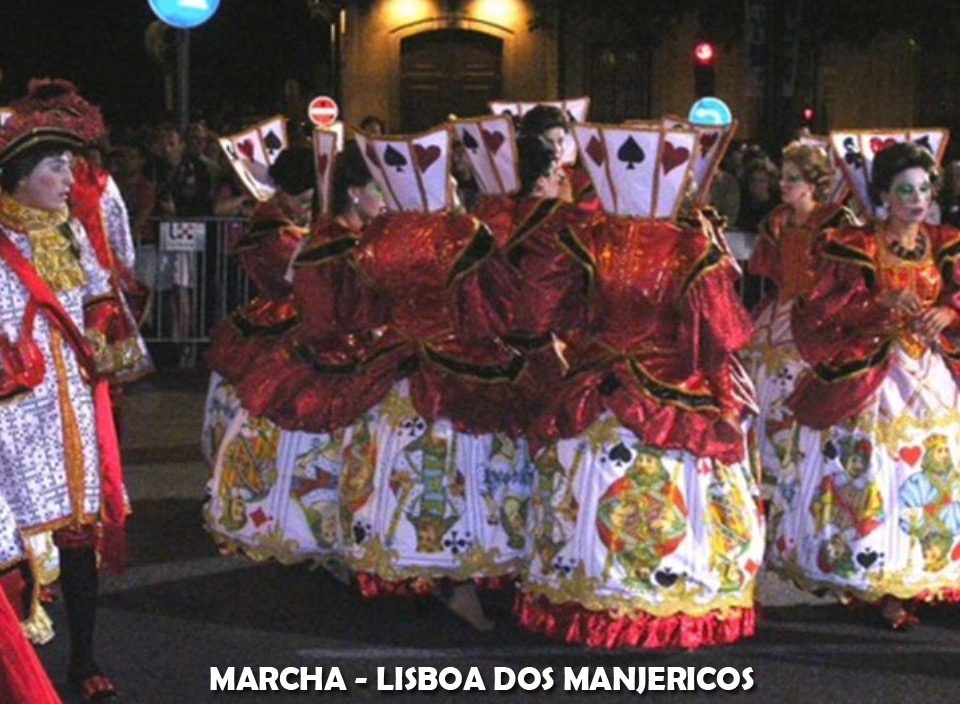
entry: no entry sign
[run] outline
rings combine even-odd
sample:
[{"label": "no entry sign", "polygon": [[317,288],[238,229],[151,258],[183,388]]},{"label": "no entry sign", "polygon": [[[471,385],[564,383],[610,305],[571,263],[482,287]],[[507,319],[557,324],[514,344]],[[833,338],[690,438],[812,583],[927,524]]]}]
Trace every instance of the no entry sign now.
[{"label": "no entry sign", "polygon": [[308,111],[308,115],[311,122],[318,127],[329,127],[337,120],[339,113],[338,105],[333,99],[327,96],[318,96],[309,102]]}]

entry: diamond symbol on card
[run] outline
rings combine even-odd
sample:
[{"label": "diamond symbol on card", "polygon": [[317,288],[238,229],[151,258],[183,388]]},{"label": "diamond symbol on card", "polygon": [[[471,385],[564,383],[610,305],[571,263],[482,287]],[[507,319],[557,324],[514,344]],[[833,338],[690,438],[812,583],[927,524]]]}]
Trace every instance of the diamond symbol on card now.
[{"label": "diamond symbol on card", "polygon": [[601,166],[604,162],[606,157],[606,151],[603,142],[595,136],[592,136],[585,150],[586,154],[597,166]]},{"label": "diamond symbol on card", "polygon": [[256,528],[260,528],[264,524],[271,520],[261,508],[257,508],[257,509],[249,515]]}]

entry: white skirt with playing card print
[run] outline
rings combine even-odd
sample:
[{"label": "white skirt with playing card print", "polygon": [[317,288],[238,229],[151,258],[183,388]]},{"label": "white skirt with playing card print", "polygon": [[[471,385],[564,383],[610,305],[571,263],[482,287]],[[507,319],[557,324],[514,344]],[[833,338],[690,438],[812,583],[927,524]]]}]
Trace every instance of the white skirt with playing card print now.
[{"label": "white skirt with playing card print", "polygon": [[744,353],[744,360],[757,391],[759,413],[756,421],[758,442],[764,478],[775,481],[789,449],[796,425],[792,411],[786,405],[785,400],[793,392],[796,381],[808,366],[803,360],[794,343],[791,327],[792,302],[783,303],[774,297],[760,312],[755,322],[755,330],[750,347]]},{"label": "white skirt with playing card print", "polygon": [[758,487],[748,462],[729,465],[680,450],[663,450],[648,446],[607,411],[583,435],[548,446],[537,458],[533,503],[533,552],[517,609],[522,626],[573,643],[597,647],[691,648],[731,642],[754,633],[756,575],[763,558],[764,528],[758,505]]},{"label": "white skirt with playing card print", "polygon": [[407,379],[397,383],[382,403],[370,410],[345,441],[340,496],[345,561],[359,575],[362,589],[368,596],[424,590],[435,579],[469,580],[500,577],[518,573],[529,553],[528,517],[533,470],[524,441],[497,434],[474,435],[457,432],[448,420],[426,421],[414,410]]},{"label": "white skirt with playing card print", "polygon": [[285,564],[308,560],[325,562],[336,558],[339,543],[338,520],[338,490],[344,432],[317,434],[283,430],[265,418],[253,417],[241,408],[227,428],[216,457],[205,513],[206,527],[225,551],[241,551],[256,560],[275,559]]},{"label": "white skirt with playing card print", "polygon": [[234,387],[226,379],[216,372],[211,372],[204,408],[204,417],[201,438],[201,451],[209,466],[213,466],[219,448],[227,428],[240,409],[240,402],[236,395]]},{"label": "white skirt with playing card print", "polygon": [[940,354],[927,351],[915,360],[896,343],[888,374],[870,403],[859,415],[839,426],[820,432],[801,425],[796,442],[796,463],[785,465],[778,481],[770,512],[771,544],[768,554],[770,566],[806,589],[833,591],[839,595],[874,602],[887,595],[927,601],[956,600],[960,597],[960,468],[955,463],[960,457],[960,393]]}]

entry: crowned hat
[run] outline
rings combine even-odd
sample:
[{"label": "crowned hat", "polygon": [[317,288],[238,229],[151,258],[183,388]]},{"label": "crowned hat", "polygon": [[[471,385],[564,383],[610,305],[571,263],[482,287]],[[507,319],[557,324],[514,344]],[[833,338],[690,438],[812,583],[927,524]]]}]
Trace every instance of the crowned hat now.
[{"label": "crowned hat", "polygon": [[452,121],[451,126],[458,141],[462,144],[480,190],[484,195],[511,195],[519,191],[520,185],[517,150],[512,121],[508,116],[496,116]]},{"label": "crowned hat", "polygon": [[873,163],[877,154],[899,142],[911,141],[928,150],[939,166],[945,153],[950,132],[944,128],[920,128],[915,129],[843,130],[831,131],[829,138],[838,163],[848,184],[864,213],[878,217],[882,216],[882,208],[872,202],[870,195],[870,182]]},{"label": "crowned hat", "polygon": [[288,147],[289,143],[286,118],[280,115],[276,115],[234,134],[219,138],[219,143],[238,178],[253,197],[260,201],[268,201],[277,191],[268,174],[269,168],[276,160],[281,152]]},{"label": "crowned hat", "polygon": [[416,212],[429,213],[442,211],[452,206],[452,193],[449,187],[450,167],[450,134],[445,125],[431,131],[417,135],[399,135],[376,137],[357,132],[356,140],[372,176],[384,195],[387,209],[394,212]]},{"label": "crowned hat", "polygon": [[[590,97],[580,97],[556,101],[490,101],[489,106],[492,113],[499,115],[508,115],[518,122],[527,112],[540,105],[555,107],[561,110],[568,119],[571,125],[585,122],[588,117],[590,102]],[[560,156],[561,163],[568,164],[574,163],[576,159],[576,146],[568,141],[562,154]]]},{"label": "crowned hat", "polygon": [[674,219],[686,193],[698,156],[698,133],[692,129],[681,127],[671,128],[661,125],[605,125],[589,124],[574,125],[573,132],[579,151],[582,164],[589,174],[605,212],[616,215],[647,219]]}]

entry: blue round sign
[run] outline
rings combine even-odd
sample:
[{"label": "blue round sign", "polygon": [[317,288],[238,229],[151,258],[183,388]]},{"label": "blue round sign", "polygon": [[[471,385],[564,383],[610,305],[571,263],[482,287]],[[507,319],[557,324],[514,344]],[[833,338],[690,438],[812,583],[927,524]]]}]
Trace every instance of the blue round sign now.
[{"label": "blue round sign", "polygon": [[149,0],[149,4],[152,10],[159,19],[165,23],[176,28],[187,29],[199,26],[211,18],[219,6],[221,0]]},{"label": "blue round sign", "polygon": [[733,120],[732,112],[728,106],[721,100],[715,97],[703,97],[696,101],[691,108],[689,115],[689,120],[696,125],[709,126],[725,126],[731,124]]}]

